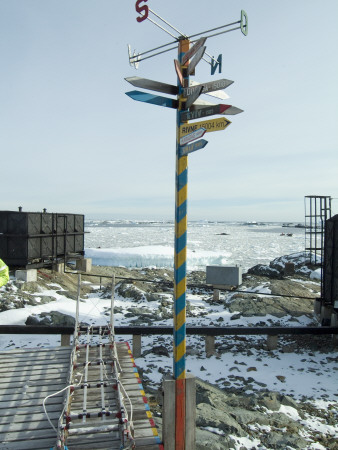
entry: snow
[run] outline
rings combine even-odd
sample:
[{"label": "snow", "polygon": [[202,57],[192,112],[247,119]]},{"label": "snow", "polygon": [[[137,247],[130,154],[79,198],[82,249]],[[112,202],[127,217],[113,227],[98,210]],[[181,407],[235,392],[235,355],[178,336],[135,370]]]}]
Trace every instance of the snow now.
[{"label": "snow", "polygon": [[[128,248],[118,248],[96,249],[85,248],[85,256],[92,259],[94,265],[118,266],[131,267],[173,267],[174,255],[174,247],[160,245],[156,246],[144,246]],[[225,251],[221,253],[201,250],[197,252],[188,250],[187,255],[187,260],[189,261],[188,268],[192,269],[196,267],[210,265],[223,265],[227,263],[227,256],[230,254]]]},{"label": "snow", "polygon": [[[204,337],[187,336],[187,371],[204,380],[222,387],[246,388],[247,394],[264,389],[279,392],[299,400],[305,397],[309,398],[315,407],[326,410],[337,405],[337,363],[330,353],[304,349],[297,353],[284,353],[282,338],[276,351],[268,351],[265,346],[266,336],[252,336],[239,339],[233,336],[216,337],[216,354],[206,358]],[[205,264],[241,264],[246,268],[258,263],[267,263],[284,252],[287,247],[290,251],[301,250],[305,243],[300,233],[293,239],[279,239],[278,228],[273,226],[246,228],[221,224],[200,226],[193,229],[190,236],[192,242],[188,254],[189,267],[205,269]],[[172,267],[173,248],[170,244],[168,236],[172,237],[172,226],[134,226],[127,229],[122,226],[110,228],[99,227],[90,229],[92,246],[86,247],[86,257],[92,257],[94,264],[110,265]],[[192,310],[192,317],[187,317],[187,325],[256,326],[263,318],[265,323],[289,326],[292,317],[288,315],[279,319],[269,314],[263,317],[242,317],[232,320],[234,312],[230,313],[223,305],[231,301],[231,293],[227,294],[226,303],[210,304],[210,294],[205,293],[197,294],[188,291],[187,298]],[[136,365],[144,370],[144,376],[152,382],[153,387],[159,386],[165,373],[172,373],[173,364],[172,347],[172,336],[142,336],[142,357],[136,359]],[[24,324],[29,315],[57,311],[75,317],[76,302],[63,295],[61,287],[55,283],[50,283],[46,289],[36,295],[37,300],[49,295],[56,300],[48,303],[0,312],[0,324]],[[110,299],[101,299],[97,284],[83,283],[91,288],[91,294],[80,299],[80,320],[92,325],[106,325],[109,318]],[[27,335],[0,335],[0,349],[58,346],[60,342],[60,336],[48,335],[41,336]],[[144,299],[138,302],[115,294],[115,306],[122,308],[122,312],[115,315],[114,319],[116,326],[130,324],[134,317],[126,317],[127,309],[131,307],[146,308],[153,315],[159,306],[159,301],[148,301]],[[338,427],[323,423],[320,418],[307,415],[302,419],[294,408],[282,405],[280,412],[302,423],[309,429],[338,438]],[[249,449],[257,447],[261,442],[256,439],[233,437],[236,449],[243,447]],[[258,295],[271,294],[269,283],[264,283],[253,289]],[[305,315],[297,318],[297,325],[310,325],[314,319]],[[160,345],[168,349],[169,356],[154,354],[153,348]],[[160,294],[168,303],[168,311],[171,311],[173,301],[171,294]],[[173,319],[157,320],[156,325],[173,325]],[[100,235],[108,247],[99,249],[95,248],[100,241]],[[313,443],[307,448],[315,450],[325,449],[319,444]],[[232,236],[217,236],[218,231],[231,231]],[[120,336],[118,340],[127,340],[132,346],[132,336]],[[12,284],[13,294],[19,296],[21,292]],[[119,246],[111,246],[114,235]],[[212,433],[221,434],[219,429],[209,429]],[[148,245],[153,240],[158,245]]]},{"label": "snow", "polygon": [[[242,267],[244,271],[257,264],[267,264],[272,260],[280,256],[304,251],[304,230],[295,228],[291,238],[279,235],[284,230],[280,224],[267,224],[252,226],[224,222],[218,223],[209,223],[205,221],[188,223],[187,238],[188,257],[187,258],[188,270],[205,270],[205,265],[237,265]],[[93,258],[93,265],[112,265],[130,267],[172,267],[174,251],[174,225],[170,223],[143,221],[126,222],[120,221],[105,222],[103,227],[98,221],[89,221],[86,228],[85,243],[86,257]]]}]

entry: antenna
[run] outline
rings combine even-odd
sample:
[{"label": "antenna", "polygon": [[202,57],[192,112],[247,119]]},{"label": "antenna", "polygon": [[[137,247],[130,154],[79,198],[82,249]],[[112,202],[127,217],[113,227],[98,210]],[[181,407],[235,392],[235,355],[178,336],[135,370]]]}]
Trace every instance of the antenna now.
[{"label": "antenna", "polygon": [[[223,34],[240,29],[245,36],[248,34],[248,18],[246,12],[242,9],[240,20],[188,36],[180,31],[146,5],[140,6],[142,0],[135,3],[136,11],[141,14],[137,19],[138,22],[148,20],[175,39],[168,43],[143,52],[137,53],[135,49],[133,55],[131,52],[130,45],[128,45],[129,62],[131,66],[137,69],[140,62],[173,50],[177,50],[178,43],[182,38],[189,39],[192,44],[198,40],[197,38],[202,35],[207,38],[209,38]],[[206,53],[205,54],[210,60],[205,59],[205,57],[201,58],[211,66],[211,73],[213,75],[218,65],[221,73],[222,54],[216,59],[212,56]],[[171,29],[175,31],[177,35],[149,17],[149,12]]]}]

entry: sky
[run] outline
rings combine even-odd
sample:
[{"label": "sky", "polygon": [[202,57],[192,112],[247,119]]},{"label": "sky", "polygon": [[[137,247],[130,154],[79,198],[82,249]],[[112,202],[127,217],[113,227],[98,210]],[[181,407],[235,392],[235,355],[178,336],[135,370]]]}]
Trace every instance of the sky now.
[{"label": "sky", "polygon": [[[25,211],[42,211],[85,214],[87,218],[174,219],[176,118],[176,110],[134,101],[124,93],[136,89],[123,79],[136,76],[177,85],[174,63],[176,50],[142,61],[137,70],[129,65],[127,43],[138,53],[174,41],[171,36],[148,20],[139,22],[134,0],[0,0],[0,135],[2,210],[16,210],[21,205]],[[225,78],[235,82],[225,90],[230,98],[226,102],[245,111],[229,118],[232,123],[226,130],[205,134],[209,144],[203,149],[189,155],[188,196],[188,219],[263,221],[304,221],[304,195],[326,195],[337,199],[338,137],[338,60],[336,56],[338,32],[335,22],[338,12],[337,0],[286,0],[279,2],[264,0],[184,0],[149,0],[143,3],[181,32],[190,35],[240,20],[242,8],[248,15],[248,36],[238,30],[207,39],[207,53],[216,57],[222,53],[222,73],[211,74],[210,65],[203,61],[198,64],[193,81],[207,82]],[[338,213],[338,200],[333,200],[333,213]],[[201,99],[212,101],[210,96],[203,95]]]}]

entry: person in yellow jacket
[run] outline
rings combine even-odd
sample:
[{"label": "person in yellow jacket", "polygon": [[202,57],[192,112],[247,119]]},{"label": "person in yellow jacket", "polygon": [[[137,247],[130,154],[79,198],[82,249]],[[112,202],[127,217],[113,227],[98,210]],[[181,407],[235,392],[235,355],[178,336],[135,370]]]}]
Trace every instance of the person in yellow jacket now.
[{"label": "person in yellow jacket", "polygon": [[7,265],[0,259],[0,287],[5,285],[9,280],[9,269]]}]

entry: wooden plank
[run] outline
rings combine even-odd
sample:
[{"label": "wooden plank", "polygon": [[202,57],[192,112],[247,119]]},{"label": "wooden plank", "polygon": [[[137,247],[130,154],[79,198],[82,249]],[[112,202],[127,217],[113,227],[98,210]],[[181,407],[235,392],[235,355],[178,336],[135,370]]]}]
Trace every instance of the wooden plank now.
[{"label": "wooden plank", "polygon": [[55,434],[53,430],[53,436],[48,438],[38,439],[34,439],[32,436],[29,441],[9,442],[3,442],[2,445],[4,450],[44,450],[48,449],[53,448],[56,442]]},{"label": "wooden plank", "polygon": [[[24,406],[18,406],[17,408],[9,409],[8,408],[0,411],[0,417],[2,418],[1,421],[4,417],[17,416],[22,415],[23,417],[28,416],[32,414],[39,413],[43,413],[43,409],[42,405],[26,405]],[[61,410],[59,404],[47,404],[47,408],[46,408],[48,413],[55,412],[59,412],[59,414],[61,414]]]},{"label": "wooden plank", "polygon": [[[47,430],[51,430],[51,426],[47,419],[45,415],[43,420],[41,415],[40,420],[36,421],[29,420],[28,422],[23,422],[19,423],[15,421],[7,424],[0,424],[0,433],[17,433],[23,431],[21,430],[29,431],[46,429]],[[56,429],[58,425],[58,417],[54,417],[52,420],[50,416],[48,416]]]},{"label": "wooden plank", "polygon": [[72,347],[63,347],[57,346],[59,347],[55,347],[33,348],[18,348],[0,351],[0,357],[3,355],[8,355],[13,354],[22,355],[44,353],[49,354],[68,353],[70,354],[72,350]]},{"label": "wooden plank", "polygon": [[0,386],[0,396],[4,394],[6,395],[18,393],[21,389],[21,391],[25,391],[26,394],[31,394],[35,392],[46,392],[46,396],[49,393],[55,392],[65,387],[65,383],[59,382],[61,383],[54,383],[53,385],[49,384],[45,385],[35,385],[37,384],[27,386],[27,384],[21,384],[23,385],[19,387],[6,387],[8,386],[13,386],[13,384],[9,383],[10,384],[4,386],[7,388],[1,388]]}]

